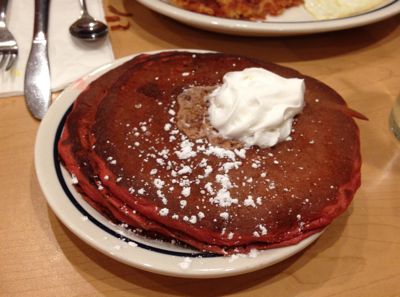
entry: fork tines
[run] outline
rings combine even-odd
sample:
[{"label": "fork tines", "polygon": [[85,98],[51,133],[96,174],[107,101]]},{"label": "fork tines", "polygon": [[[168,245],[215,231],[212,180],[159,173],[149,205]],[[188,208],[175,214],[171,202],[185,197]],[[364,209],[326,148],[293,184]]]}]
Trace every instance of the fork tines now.
[{"label": "fork tines", "polygon": [[5,19],[6,21],[6,10],[8,1],[4,1],[0,0],[0,70],[6,64],[5,70],[8,71],[12,66],[16,60],[18,55],[18,48],[16,40],[10,31],[7,29]]},{"label": "fork tines", "polygon": [[[0,69],[3,68],[4,65],[6,65],[5,70],[8,71],[12,66],[16,60],[17,58],[18,51],[16,50],[11,51],[8,53],[3,53],[0,48]],[[7,61],[8,59],[8,63]]]}]

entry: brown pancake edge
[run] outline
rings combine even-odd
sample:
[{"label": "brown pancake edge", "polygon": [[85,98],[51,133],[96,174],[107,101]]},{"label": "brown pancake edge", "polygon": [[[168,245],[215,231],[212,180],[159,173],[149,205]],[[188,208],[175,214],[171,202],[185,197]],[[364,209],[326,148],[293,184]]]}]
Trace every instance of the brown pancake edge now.
[{"label": "brown pancake edge", "polygon": [[[69,119],[59,145],[61,157],[69,170],[79,175],[80,189],[89,200],[96,201],[109,216],[137,227],[141,224],[151,226],[167,237],[176,238],[200,249],[221,253],[225,251],[245,251],[252,247],[262,249],[293,244],[322,229],[347,208],[360,182],[361,159],[359,149],[359,131],[352,117],[358,115],[347,108],[343,99],[332,89],[320,82],[288,68],[239,56],[220,54],[202,54],[186,52],[171,53],[146,57],[132,67],[126,67],[115,80],[106,79],[98,84],[103,92],[100,100],[89,99],[93,107],[83,107],[84,112],[90,111],[90,116],[74,125]],[[248,67],[262,67],[285,77],[296,77],[306,79],[306,107],[296,119],[290,141],[280,143],[273,148],[263,149],[253,147],[246,149],[245,158],[240,153],[221,158],[216,156],[216,147],[209,144],[207,138],[191,139],[177,128],[176,115],[179,111],[177,97],[186,89],[196,86],[214,86],[220,83],[225,72],[244,69]],[[187,143],[196,155],[181,160],[178,154],[187,147]],[[79,117],[79,107],[85,105],[78,99],[69,117]],[[240,166],[225,172],[221,169],[227,162],[240,162]],[[220,200],[215,194],[221,189],[229,193],[230,198]],[[227,178],[232,185],[229,189],[223,188],[221,179]],[[77,139],[85,139],[75,142],[76,154],[66,140],[73,142]],[[90,170],[82,170],[82,161],[90,165]],[[212,172],[205,174],[206,167],[211,166]],[[201,166],[203,158],[207,160],[207,165]],[[190,194],[185,193],[184,188],[190,188]],[[99,183],[106,192],[99,191]],[[129,219],[133,214],[137,220]]]}]

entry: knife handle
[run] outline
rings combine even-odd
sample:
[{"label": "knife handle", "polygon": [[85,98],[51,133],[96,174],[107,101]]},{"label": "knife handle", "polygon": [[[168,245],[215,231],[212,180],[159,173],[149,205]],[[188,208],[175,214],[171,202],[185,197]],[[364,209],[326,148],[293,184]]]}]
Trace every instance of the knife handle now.
[{"label": "knife handle", "polygon": [[5,26],[6,10],[7,10],[8,0],[0,0],[0,23],[4,23],[5,24],[1,24]]},{"label": "knife handle", "polygon": [[26,68],[24,82],[24,90],[26,102],[30,111],[35,118],[42,119],[50,106],[51,100],[51,94],[50,71],[48,57],[48,49],[47,38],[48,20],[49,4],[50,0],[35,0],[35,14],[33,38],[32,44]]},{"label": "knife handle", "polygon": [[35,0],[35,12],[34,33],[34,37],[42,32],[43,34],[47,35],[48,28],[49,8],[50,0]]}]

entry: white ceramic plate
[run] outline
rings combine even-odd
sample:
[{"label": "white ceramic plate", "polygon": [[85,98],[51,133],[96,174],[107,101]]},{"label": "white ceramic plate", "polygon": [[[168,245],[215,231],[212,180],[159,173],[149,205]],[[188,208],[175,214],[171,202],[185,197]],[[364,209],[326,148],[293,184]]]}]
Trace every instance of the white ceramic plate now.
[{"label": "white ceramic plate", "polygon": [[[361,26],[379,21],[400,13],[400,0],[386,0],[383,5],[377,8],[359,15],[339,19],[329,20],[316,20],[302,7],[297,7],[289,9],[283,14],[277,17],[269,17],[267,21],[263,22],[259,22],[240,20],[233,20],[199,14],[178,8],[162,0],[136,0],[145,6],[159,13],[191,26],[211,31],[237,35],[260,36],[274,36],[297,35],[308,34],[346,29]],[[363,0],[353,0],[357,2]]]},{"label": "white ceramic plate", "polygon": [[320,234],[316,234],[302,241],[297,245],[230,257],[206,254],[202,254],[196,251],[179,247],[172,244],[145,238],[120,226],[113,224],[102,216],[89,205],[73,187],[70,176],[60,163],[58,158],[57,143],[63,128],[63,124],[76,98],[87,85],[102,74],[133,57],[133,56],[118,60],[114,63],[106,65],[98,69],[74,83],[63,91],[49,110],[42,122],[38,132],[35,147],[35,166],[40,185],[49,205],[57,216],[71,231],[88,244],[105,254],[123,263],[145,270],[166,275],[196,278],[212,278],[236,275],[260,269],[272,265],[297,253],[312,243]]}]

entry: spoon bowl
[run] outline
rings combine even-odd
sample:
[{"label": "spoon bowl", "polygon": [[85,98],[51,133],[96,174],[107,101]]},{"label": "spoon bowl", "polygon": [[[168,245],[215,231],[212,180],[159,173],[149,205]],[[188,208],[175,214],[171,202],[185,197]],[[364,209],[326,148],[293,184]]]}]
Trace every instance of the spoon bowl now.
[{"label": "spoon bowl", "polygon": [[102,22],[95,19],[87,12],[85,0],[80,0],[81,8],[81,14],[80,18],[71,25],[69,29],[70,32],[74,37],[88,41],[94,41],[107,35],[108,31],[107,25]]}]

